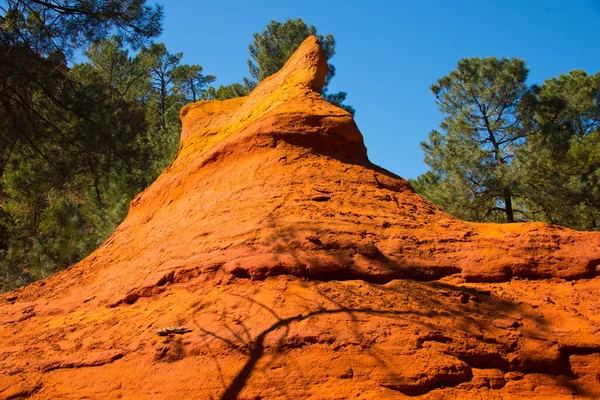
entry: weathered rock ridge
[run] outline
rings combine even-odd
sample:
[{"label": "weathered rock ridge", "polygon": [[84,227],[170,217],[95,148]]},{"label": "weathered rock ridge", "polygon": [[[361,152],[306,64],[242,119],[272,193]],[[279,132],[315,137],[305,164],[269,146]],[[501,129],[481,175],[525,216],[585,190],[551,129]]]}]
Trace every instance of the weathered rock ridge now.
[{"label": "weathered rock ridge", "polygon": [[133,199],[128,216],[112,237],[83,261],[50,278],[0,297],[0,398],[349,398],[398,398],[420,396],[434,398],[600,397],[600,234],[580,232],[540,223],[496,225],[467,223],[451,217],[418,196],[405,180],[370,163],[359,129],[350,114],[324,101],[320,95],[328,65],[315,37],[306,40],[281,71],[260,83],[248,97],[219,102],[200,102],[183,107],[181,145],[175,160],[148,189]]}]

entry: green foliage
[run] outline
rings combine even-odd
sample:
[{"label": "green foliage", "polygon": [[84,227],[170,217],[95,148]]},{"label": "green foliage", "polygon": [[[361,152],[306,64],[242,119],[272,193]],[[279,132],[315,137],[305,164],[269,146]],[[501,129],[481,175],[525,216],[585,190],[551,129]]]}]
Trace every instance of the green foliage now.
[{"label": "green foliage", "polygon": [[209,87],[205,92],[203,96],[203,100],[226,100],[239,97],[247,96],[250,92],[248,86],[237,83],[232,83],[234,84],[223,86],[225,85],[221,85],[217,90],[213,87]]},{"label": "green foliage", "polygon": [[422,143],[426,161],[433,169],[411,181],[417,191],[449,213],[461,218],[474,221],[510,222],[514,220],[531,221],[545,221],[584,230],[597,230],[600,212],[600,74],[588,75],[583,71],[572,71],[528,89],[524,84],[527,74],[523,61],[518,59],[462,59],[457,69],[431,86],[438,104],[446,116],[441,125],[442,131],[432,131],[427,142]]},{"label": "green foliage", "polygon": [[186,102],[196,102],[201,98],[208,85],[212,83],[216,80],[216,76],[210,75],[205,76],[202,74],[203,68],[199,65],[181,65],[173,72],[174,82],[174,86],[177,88],[180,95],[184,96]]},{"label": "green foliage", "polygon": [[322,94],[323,98],[330,103],[347,111],[354,116],[357,111],[351,106],[343,103],[346,99],[347,93],[342,91],[335,93],[330,93],[332,94],[327,93],[327,87],[324,87]]},{"label": "green foliage", "polygon": [[[113,33],[132,46],[139,46],[161,31],[162,9],[157,6],[152,8],[145,5],[145,1],[137,0],[118,1],[110,0],[60,0],[48,2],[39,0],[7,0],[0,5],[0,64],[0,138],[5,145],[0,152],[0,174],[14,153],[23,147],[29,147],[51,162],[50,154],[39,140],[60,137],[65,127],[61,122],[73,114],[82,117],[73,96],[82,93],[72,89],[77,83],[68,81],[66,63],[68,57],[88,43],[97,43]],[[64,115],[58,119],[48,119],[52,117],[59,117],[57,109]]]},{"label": "green foliage", "polygon": [[[8,290],[46,276],[83,258],[109,236],[125,216],[131,199],[151,182],[171,161],[178,147],[180,127],[178,112],[182,105],[202,95],[207,84],[214,80],[213,76],[204,76],[200,65],[181,65],[181,54],[170,54],[163,44],[151,44],[130,58],[129,51],[145,44],[147,39],[160,31],[161,9],[145,7],[143,1],[67,1],[43,2],[32,1],[8,1],[0,28],[0,135],[0,291]],[[85,52],[87,61],[67,69],[64,55],[91,41]]]},{"label": "green foliage", "polygon": [[523,171],[527,171],[522,182],[537,218],[579,229],[599,229],[600,213],[600,73],[589,75],[584,71],[578,70],[548,80],[528,97],[525,109],[529,116],[528,125],[531,132],[526,144],[519,152],[519,161]]},{"label": "green foliage", "polygon": [[150,164],[147,184],[151,183],[155,178],[172,160],[178,148],[180,129],[179,111],[183,105],[205,97],[205,92],[207,85],[215,80],[215,76],[202,74],[203,68],[199,65],[193,65],[181,64],[182,53],[170,54],[163,43],[155,43],[148,47],[144,47],[133,61],[140,74],[136,96],[139,103],[143,105],[149,126],[145,136],[146,149],[149,153]]},{"label": "green foliage", "polygon": [[67,55],[89,43],[97,42],[115,33],[134,47],[139,47],[148,38],[156,36],[161,33],[162,8],[157,5],[153,7],[145,5],[146,0],[5,0],[0,7],[3,15],[0,20],[0,33],[3,45],[14,46],[22,44],[39,56],[47,56],[54,52],[59,52]]},{"label": "green foliage", "polygon": [[430,170],[420,176],[416,179],[410,179],[409,181],[415,190],[419,193],[427,200],[435,204],[444,211],[461,219],[471,221],[486,221],[501,222],[499,218],[499,213],[487,212],[495,208],[493,201],[481,196],[473,195],[472,188],[464,179],[456,179],[452,176],[445,177]]},{"label": "green foliage", "polygon": [[[117,179],[129,173],[140,175],[145,166],[138,161],[142,152],[138,140],[147,127],[142,107],[117,93],[118,73],[109,74],[101,63],[78,65],[68,72],[63,81],[54,81],[53,96],[59,101],[49,101],[43,92],[31,91],[30,105],[38,111],[30,116],[29,125],[22,127],[21,138],[30,139],[28,145],[18,146],[3,170],[2,181],[6,198],[2,206],[5,213],[4,224],[10,233],[6,253],[0,263],[6,271],[27,270],[28,280],[44,277],[58,269],[79,260],[96,247],[114,227],[114,219],[110,227],[104,226],[110,219],[100,218],[121,203],[110,203],[105,188],[111,185],[121,185],[119,192],[130,196],[142,188],[140,184]],[[112,63],[115,71],[123,70],[128,59],[116,56]],[[122,56],[122,52],[112,51],[115,55]],[[111,52],[115,46],[106,46]],[[98,60],[107,60],[106,56]]]},{"label": "green foliage", "polygon": [[[514,197],[518,195],[517,184],[520,176],[513,162],[516,150],[523,142],[525,135],[519,112],[520,99],[528,92],[525,83],[528,72],[522,59],[467,58],[461,60],[455,70],[432,85],[431,89],[436,97],[436,102],[445,116],[441,126],[442,132],[435,130],[430,133],[428,141],[422,143],[426,163],[431,166],[437,179],[428,179],[418,186],[426,193],[429,187],[433,191],[425,197],[435,198],[439,206],[446,210],[458,209],[461,217],[471,220],[499,220],[514,222],[516,213],[524,214],[522,210],[514,209]],[[451,191],[453,196],[441,195],[439,191]]]}]

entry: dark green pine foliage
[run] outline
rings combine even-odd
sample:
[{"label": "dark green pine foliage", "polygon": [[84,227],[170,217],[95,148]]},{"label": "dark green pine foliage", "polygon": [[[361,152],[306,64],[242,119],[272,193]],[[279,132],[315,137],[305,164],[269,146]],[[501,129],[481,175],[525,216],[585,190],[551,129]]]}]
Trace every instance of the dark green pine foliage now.
[{"label": "dark green pine foliage", "polygon": [[525,212],[520,205],[519,188],[519,171],[514,162],[516,149],[524,143],[525,133],[519,111],[520,102],[528,90],[525,84],[528,72],[523,60],[491,57],[462,59],[454,71],[437,81],[431,88],[441,112],[445,117],[438,130],[431,131],[427,141],[422,143],[426,162],[433,170],[412,182],[416,189],[427,198],[445,210],[467,220],[509,222],[526,219]]},{"label": "dark green pine foliage", "polygon": [[[46,2],[36,1],[6,1],[1,5],[0,42],[0,265],[0,291],[7,290],[46,276],[81,259],[101,243],[123,219],[133,196],[147,186],[171,161],[178,147],[180,127],[178,112],[181,105],[202,97],[207,84],[214,80],[213,76],[204,76],[200,65],[181,65],[181,54],[170,54],[162,44],[149,44],[148,39],[160,32],[161,8],[146,7],[144,1],[65,1]],[[88,61],[67,68],[67,60],[73,52],[88,45],[84,53]],[[142,49],[136,56],[128,56],[133,49]]]},{"label": "dark green pine foliage", "polygon": [[218,88],[210,87],[204,92],[202,100],[226,100],[239,97],[247,96],[250,92],[249,86],[238,83],[234,83],[230,85],[220,85]]},{"label": "dark green pine foliage", "polygon": [[146,142],[151,150],[149,157],[152,161],[148,184],[171,162],[178,148],[180,129],[179,110],[187,103],[205,98],[205,92],[208,85],[216,79],[213,75],[203,75],[203,66],[195,65],[181,64],[182,53],[171,54],[162,43],[154,43],[150,46],[144,47],[134,60],[135,64],[141,75],[136,92],[136,98],[144,107],[149,127],[146,133]]},{"label": "dark green pine foliage", "polygon": [[3,189],[7,196],[2,206],[7,216],[5,225],[10,233],[7,249],[2,260],[6,270],[25,269],[30,280],[47,276],[56,270],[79,260],[100,244],[123,218],[129,201],[144,186],[141,182],[147,166],[142,162],[140,140],[148,128],[143,108],[120,92],[120,81],[127,72],[127,58],[119,59],[126,52],[118,51],[112,54],[115,58],[103,65],[95,60],[87,64],[77,65],[67,72],[63,80],[57,80],[51,90],[57,101],[49,101],[43,93],[33,92],[29,104],[37,111],[26,120],[30,124],[23,127],[21,138],[27,135],[25,144],[18,147],[5,167],[2,177]]},{"label": "dark green pine foliage", "polygon": [[5,290],[47,275],[55,270],[80,258],[95,246],[110,220],[96,206],[104,207],[110,200],[110,178],[118,175],[135,149],[134,139],[143,121],[135,107],[112,99],[109,87],[94,81],[74,79],[75,73],[67,69],[67,60],[79,49],[114,34],[133,47],[138,47],[161,30],[162,8],[145,6],[145,1],[73,0],[40,1],[36,0],[5,0],[0,7],[0,290]]},{"label": "dark green pine foliage", "polygon": [[441,125],[442,131],[433,131],[422,145],[425,152],[425,159],[432,169],[411,182],[419,193],[451,214],[467,220],[504,222],[521,221],[543,221],[583,230],[600,230],[600,73],[589,75],[584,71],[578,70],[549,79],[540,86],[526,87],[527,70],[521,59],[474,58],[461,60],[457,69],[432,86],[438,105],[446,117]]},{"label": "dark green pine foliage", "polygon": [[520,149],[518,160],[524,173],[521,183],[530,202],[535,219],[542,220],[584,230],[600,230],[600,73],[589,75],[584,71],[576,70],[548,80],[534,89],[524,102],[523,110],[529,117],[527,121],[530,132],[526,145]]}]

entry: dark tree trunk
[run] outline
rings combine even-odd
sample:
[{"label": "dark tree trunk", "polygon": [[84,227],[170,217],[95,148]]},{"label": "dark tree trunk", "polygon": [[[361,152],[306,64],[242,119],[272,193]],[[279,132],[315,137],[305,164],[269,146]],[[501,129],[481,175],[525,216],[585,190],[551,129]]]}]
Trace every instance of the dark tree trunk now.
[{"label": "dark tree trunk", "polygon": [[512,223],[515,222],[514,218],[514,214],[512,204],[512,199],[511,195],[507,192],[506,191],[504,195],[505,211],[508,223]]},{"label": "dark tree trunk", "polygon": [[[506,161],[502,158],[500,145],[499,145],[495,135],[491,128],[491,126],[487,115],[486,114],[484,109],[481,109],[483,116],[484,122],[491,144],[492,144],[495,158],[499,166],[505,165]],[[505,208],[504,209],[508,223],[512,223],[515,222],[514,218],[514,214],[512,204],[512,197],[510,191],[507,189],[505,189],[502,197],[505,204]]]}]

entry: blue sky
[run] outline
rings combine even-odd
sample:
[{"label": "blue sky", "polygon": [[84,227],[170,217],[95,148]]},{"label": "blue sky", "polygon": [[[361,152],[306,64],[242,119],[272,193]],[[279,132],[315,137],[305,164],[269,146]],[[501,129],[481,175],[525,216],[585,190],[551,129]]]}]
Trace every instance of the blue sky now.
[{"label": "blue sky", "polygon": [[600,0],[513,0],[495,1],[475,0],[419,1],[398,0],[290,1],[282,0],[224,1],[163,0],[165,16],[163,35],[156,40],[165,42],[170,52],[184,52],[183,62],[203,65],[206,74],[217,75],[217,84],[240,82],[243,76],[247,76],[248,45],[252,42],[254,32],[262,31],[271,19],[282,21],[300,17],[317,27],[319,34],[333,33],[337,41],[336,54],[331,60],[337,72],[330,86],[331,91],[343,90],[348,93],[347,103],[357,108],[356,121],[364,136],[370,160],[406,178],[414,178],[427,170],[419,144],[442,119],[429,89],[430,85],[453,70],[460,59],[467,57],[519,57],[525,60],[530,70],[529,83],[541,83],[546,79],[574,69],[582,69],[594,74],[600,70],[600,48],[598,44],[600,20]]}]

